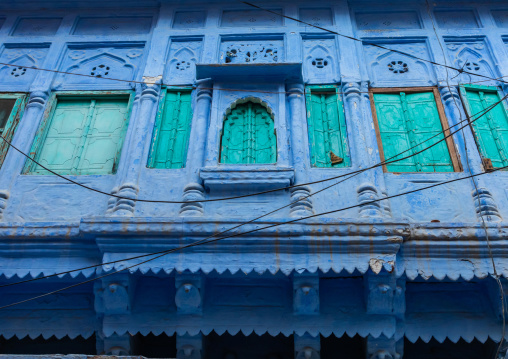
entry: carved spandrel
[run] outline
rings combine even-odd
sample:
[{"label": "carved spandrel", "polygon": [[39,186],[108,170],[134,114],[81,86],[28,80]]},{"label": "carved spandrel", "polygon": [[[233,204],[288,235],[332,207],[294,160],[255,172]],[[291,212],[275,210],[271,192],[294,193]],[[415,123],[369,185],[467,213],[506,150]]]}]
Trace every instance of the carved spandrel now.
[{"label": "carved spandrel", "polygon": [[65,54],[59,70],[72,74],[59,74],[54,83],[54,87],[58,89],[63,88],[87,88],[92,85],[94,89],[124,88],[132,86],[127,82],[104,80],[98,81],[97,78],[111,78],[123,80],[135,80],[144,52],[143,46],[136,45],[135,46],[101,47],[92,48],[74,47],[68,48]]}]

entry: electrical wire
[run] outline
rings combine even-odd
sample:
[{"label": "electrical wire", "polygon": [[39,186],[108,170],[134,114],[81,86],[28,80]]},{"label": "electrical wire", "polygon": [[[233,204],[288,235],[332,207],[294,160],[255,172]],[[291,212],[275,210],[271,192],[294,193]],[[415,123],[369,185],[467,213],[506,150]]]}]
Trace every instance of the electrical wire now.
[{"label": "electrical wire", "polygon": [[[34,163],[50,173],[62,179],[85,189],[110,197],[121,199],[126,199],[138,202],[149,203],[181,204],[186,203],[196,203],[213,202],[237,199],[286,190],[296,187],[311,185],[321,183],[340,178],[363,171],[362,169],[345,174],[328,178],[326,179],[293,185],[259,192],[235,196],[212,199],[208,199],[188,201],[177,201],[159,200],[137,199],[129,198],[115,194],[102,191],[92,187],[83,184],[60,174],[48,168],[25,153],[15,146],[1,134],[0,138],[15,150]],[[431,137],[430,139],[442,133],[446,133],[447,130],[463,122],[462,121]],[[384,165],[380,163],[367,169],[378,167]],[[499,103],[507,97],[506,96],[497,103]],[[423,143],[428,140],[421,142]]]},{"label": "electrical wire", "polygon": [[[299,202],[330,188],[343,182],[357,175],[375,167],[374,166],[355,172],[343,176],[350,176],[343,180],[335,183],[320,190],[298,199],[272,211],[264,214],[251,220],[217,233],[195,242],[196,245],[211,238],[219,236],[230,231],[238,228],[274,213],[295,203]],[[125,259],[107,262],[95,265],[49,275],[1,285],[0,288],[21,284],[67,274],[74,272],[97,267],[116,263],[128,260],[136,259],[159,254],[168,253],[168,250],[158,252],[136,256]],[[379,163],[376,167],[380,165],[384,165],[400,161],[419,154],[431,148],[441,142],[444,141],[460,130],[460,128],[452,133],[447,134],[444,138],[429,146],[419,151],[403,158],[396,159],[396,157],[417,147],[437,136],[442,134],[442,132],[435,135],[406,150],[387,159]],[[472,117],[479,116],[471,122],[474,122],[494,108],[499,103],[504,100],[504,98],[499,101],[473,115]],[[458,125],[460,122],[454,125],[454,126]],[[447,131],[452,127],[448,127]]]},{"label": "electrical wire", "polygon": [[[325,215],[336,213],[382,201],[418,192],[451,183],[483,175],[492,173],[496,171],[508,168],[508,166],[504,166],[489,172],[483,172],[463,177],[441,182],[425,187],[381,198],[339,209],[311,215],[284,222],[280,222],[260,228],[258,228],[245,232],[233,234],[229,236],[219,238],[211,239],[205,242],[199,244],[200,245],[211,243],[228,238],[232,238],[259,231],[287,224],[290,224],[307,219],[319,217]],[[97,277],[46,293],[20,301],[5,305],[0,307],[0,310],[4,309],[42,298],[51,295],[107,277],[127,270],[154,260],[173,252],[199,245],[196,242],[195,242],[190,244],[175,248],[155,257],[146,260]]]},{"label": "electrical wire", "polygon": [[[503,344],[506,333],[506,316],[504,292],[496,266],[488,233],[488,231],[483,214],[482,214],[481,210],[477,212],[480,217],[485,234],[489,257],[492,263],[494,280],[496,280],[500,294],[502,318],[502,332],[500,341],[495,354],[494,359],[497,359]],[[431,20],[435,35],[440,47],[446,65],[447,64],[446,55],[435,25],[434,19],[431,13],[429,1],[426,0],[426,5],[428,14]],[[464,144],[464,150],[466,158],[466,164],[470,175],[472,175],[472,171],[470,166],[470,162],[467,145],[466,137],[463,129],[461,129],[462,136]],[[449,80],[449,75],[448,68],[445,67],[446,75],[446,83],[449,92],[452,93],[451,86]],[[452,99],[456,107],[460,117],[461,122],[463,121],[462,117],[462,113],[456,99],[452,94]],[[478,187],[475,178],[471,177],[471,180],[474,186],[476,195],[478,195]],[[466,112],[466,118],[468,121],[472,132],[474,130]],[[481,202],[479,198],[478,200],[481,207]],[[459,82],[459,89],[460,87],[460,80]]]}]

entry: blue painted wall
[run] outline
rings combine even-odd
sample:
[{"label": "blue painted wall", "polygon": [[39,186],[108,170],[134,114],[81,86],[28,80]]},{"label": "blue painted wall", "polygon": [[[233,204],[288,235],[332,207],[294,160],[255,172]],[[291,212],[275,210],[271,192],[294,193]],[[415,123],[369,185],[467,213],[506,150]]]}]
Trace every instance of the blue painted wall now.
[{"label": "blue painted wall", "polygon": [[[108,1],[39,3],[7,0],[0,4],[0,92],[27,94],[29,99],[12,143],[29,154],[56,96],[70,91],[84,94],[88,91],[128,92],[134,99],[116,174],[67,176],[84,185],[132,199],[208,200],[294,185],[295,189],[236,199],[191,205],[147,203],[109,198],[52,176],[25,174],[26,159],[11,148],[0,170],[0,283],[7,283],[174,248],[203,238],[295,201],[332,183],[297,186],[364,169],[380,161],[369,90],[383,88],[436,87],[449,126],[466,119],[458,84],[480,81],[482,85],[497,86],[501,95],[508,94],[506,83],[465,74],[371,45],[376,44],[422,58],[495,78],[508,75],[508,8],[504,2],[371,2],[367,1],[263,2],[260,6],[362,40],[356,42],[237,2],[124,2]],[[167,335],[178,358],[242,357],[242,349],[262,345],[260,356],[309,358],[330,357],[336,348],[354,353],[351,357],[383,358],[384,353],[419,359],[432,347],[444,354],[450,348],[486,358],[501,336],[499,295],[480,214],[484,216],[494,262],[505,286],[508,224],[508,172],[502,171],[462,181],[407,195],[261,231],[170,254],[112,277],[0,312],[0,348],[30,347],[26,354],[43,353],[35,343],[12,342],[18,338],[95,338],[97,353],[138,354],[154,344],[132,336]],[[452,136],[461,170],[451,173],[388,173],[379,166],[259,221],[242,227],[241,231],[351,206],[454,179],[485,170],[469,128]],[[270,165],[219,165],[220,137],[224,118],[236,104],[249,100],[263,104],[273,117],[277,138],[277,163]],[[306,116],[305,85],[337,85],[344,105],[351,166],[344,168],[311,168]],[[153,169],[146,166],[163,87],[193,87],[193,119],[185,169]],[[137,262],[133,260],[79,271],[57,278],[0,289],[2,306]],[[389,64],[402,60],[407,72],[392,72]],[[94,69],[103,65],[111,70],[98,79]],[[39,71],[31,67],[61,71]]]}]

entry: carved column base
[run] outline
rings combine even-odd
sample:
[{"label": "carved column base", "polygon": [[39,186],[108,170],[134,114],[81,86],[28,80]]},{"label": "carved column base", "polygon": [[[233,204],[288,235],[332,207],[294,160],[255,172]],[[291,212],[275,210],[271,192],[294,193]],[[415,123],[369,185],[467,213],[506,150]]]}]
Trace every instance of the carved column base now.
[{"label": "carved column base", "polygon": [[[105,355],[118,356],[127,356],[132,354],[132,339],[131,341],[132,336],[127,333],[121,336],[117,335],[113,335],[103,339],[103,352]],[[99,344],[96,346],[99,347]]]},{"label": "carved column base", "polygon": [[492,222],[498,222],[502,220],[502,218],[496,203],[491,193],[485,188],[478,188],[478,190],[475,189],[472,193],[473,198],[477,215],[481,220],[482,216],[485,220]]},{"label": "carved column base", "polygon": [[6,207],[7,207],[7,203],[10,195],[9,191],[0,191],[0,221],[3,217],[3,214]]},{"label": "carved column base", "polygon": [[385,211],[382,206],[381,202],[368,203],[372,201],[379,199],[378,192],[375,186],[369,183],[361,184],[357,189],[358,197],[360,205],[359,213],[361,217],[383,217]]},{"label": "carved column base", "polygon": [[387,338],[382,335],[377,338],[370,336],[367,337],[367,359],[401,359],[403,355],[403,340],[396,341],[394,338]]},{"label": "carved column base", "polygon": [[291,191],[291,197],[290,214],[292,217],[296,217],[312,215],[314,213],[313,206],[312,202],[310,198],[304,198],[310,195],[310,189],[306,186],[300,186],[291,188],[290,193]]},{"label": "carved column base", "polygon": [[134,215],[135,208],[137,196],[139,191],[139,187],[134,184],[128,183],[120,186],[116,192],[114,191],[117,189],[113,189],[112,193],[125,198],[120,199],[118,198],[113,198],[112,202],[108,202],[108,209],[107,213],[111,216],[121,216],[130,217]]},{"label": "carved column base", "polygon": [[294,335],[295,359],[320,359],[320,336],[313,337],[307,334],[302,336]]},{"label": "carved column base", "polygon": [[[205,199],[204,190],[203,186],[197,183],[189,183],[184,189],[183,197],[183,201],[199,201]],[[198,202],[194,202],[190,203],[184,203],[181,205],[180,214],[182,216],[202,216],[204,212],[204,207],[202,203]]]},{"label": "carved column base", "polygon": [[177,359],[202,359],[202,335],[200,334],[193,336],[187,335],[178,335],[176,340],[177,350]]}]

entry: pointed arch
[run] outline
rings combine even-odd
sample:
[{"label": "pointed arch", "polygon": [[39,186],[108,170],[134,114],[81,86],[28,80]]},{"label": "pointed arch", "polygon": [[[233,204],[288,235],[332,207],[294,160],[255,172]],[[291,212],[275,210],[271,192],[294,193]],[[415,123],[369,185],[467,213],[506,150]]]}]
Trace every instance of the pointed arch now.
[{"label": "pointed arch", "polygon": [[221,136],[220,163],[239,164],[260,164],[275,163],[277,153],[273,111],[269,107],[266,103],[257,98],[251,97],[247,97],[236,101],[226,110],[223,123],[223,128]]}]

